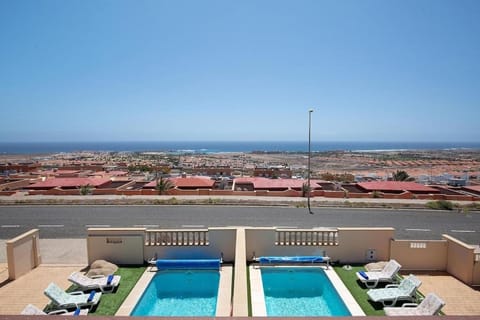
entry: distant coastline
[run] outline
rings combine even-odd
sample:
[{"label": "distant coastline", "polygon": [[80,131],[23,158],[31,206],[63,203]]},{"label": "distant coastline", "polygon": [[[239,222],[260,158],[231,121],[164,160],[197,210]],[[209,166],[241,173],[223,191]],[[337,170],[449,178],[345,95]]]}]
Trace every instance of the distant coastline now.
[{"label": "distant coastline", "polygon": [[[65,153],[86,151],[101,152],[154,152],[177,153],[239,153],[262,152],[308,152],[308,141],[302,141],[189,141],[130,141],[126,142],[116,141],[113,142],[0,142],[0,154],[28,154]],[[320,142],[311,141],[311,152],[339,151],[370,152],[404,151],[413,150],[436,150],[459,149],[480,149],[480,142],[353,142],[340,141]]]}]

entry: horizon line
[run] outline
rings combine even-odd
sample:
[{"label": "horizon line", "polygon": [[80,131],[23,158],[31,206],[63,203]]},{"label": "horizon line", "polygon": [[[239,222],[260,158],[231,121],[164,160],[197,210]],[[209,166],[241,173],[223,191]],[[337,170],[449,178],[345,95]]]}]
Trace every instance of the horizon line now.
[{"label": "horizon line", "polygon": [[[11,141],[0,141],[0,143],[5,144],[28,143],[186,143],[184,142],[193,143],[234,143],[238,142],[245,143],[245,142],[252,143],[256,142],[261,143],[270,142],[293,143],[306,142],[307,140],[300,139],[296,140],[239,140],[235,139],[229,140],[211,140],[208,139],[204,140],[57,140],[33,140]],[[411,140],[312,140],[312,143],[441,143],[467,143],[480,144],[479,140],[417,140],[419,141]]]}]

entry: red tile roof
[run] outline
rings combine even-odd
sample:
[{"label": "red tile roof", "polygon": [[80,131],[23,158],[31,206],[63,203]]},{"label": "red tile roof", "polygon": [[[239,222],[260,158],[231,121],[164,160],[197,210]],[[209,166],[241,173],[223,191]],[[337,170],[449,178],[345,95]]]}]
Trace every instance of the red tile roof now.
[{"label": "red tile roof", "polygon": [[[295,189],[301,189],[304,183],[307,183],[307,180],[301,179],[272,179],[261,177],[247,177],[243,178],[239,178],[235,179],[235,184],[247,184],[252,183],[255,189],[286,189],[290,188]],[[311,180],[311,184],[312,188],[320,187],[316,184],[316,180]]]},{"label": "red tile roof", "polygon": [[[213,188],[215,181],[208,177],[187,177],[185,178],[179,177],[175,178],[168,178],[168,180],[172,182],[174,186],[178,187],[179,188]],[[142,186],[145,188],[152,188],[156,187],[157,182],[154,180]]]},{"label": "red tile roof", "polygon": [[463,187],[468,190],[472,190],[475,191],[480,192],[480,185],[471,185],[473,186],[469,186]]},{"label": "red tile roof", "polygon": [[55,174],[60,174],[58,175],[65,174],[76,174],[81,172],[78,170],[69,170],[63,169],[59,169],[57,170],[53,170],[54,175]]},{"label": "red tile roof", "polygon": [[360,187],[369,191],[400,191],[421,192],[428,192],[439,193],[436,189],[413,182],[395,181],[372,181],[368,182],[357,183]]},{"label": "red tile roof", "polygon": [[188,177],[184,178],[178,177],[180,178],[175,178],[171,179],[174,185],[179,188],[186,187],[190,188],[197,187],[201,187],[205,188],[206,187],[213,188],[215,181],[212,179],[208,177]]},{"label": "red tile roof", "polygon": [[110,182],[110,179],[106,178],[91,178],[75,177],[73,178],[56,178],[48,179],[44,181],[38,182],[29,186],[29,188],[36,189],[45,189],[59,187],[69,188],[89,185],[93,187],[97,187],[106,184]]}]

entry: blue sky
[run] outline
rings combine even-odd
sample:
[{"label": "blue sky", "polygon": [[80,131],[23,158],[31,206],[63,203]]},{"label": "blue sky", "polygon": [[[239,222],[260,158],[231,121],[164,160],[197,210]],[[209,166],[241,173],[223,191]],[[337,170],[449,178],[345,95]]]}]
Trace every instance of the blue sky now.
[{"label": "blue sky", "polygon": [[326,1],[318,0],[170,1],[78,0],[0,0],[0,142],[34,141],[195,140],[305,140],[308,133],[308,109],[312,108],[312,141],[480,141],[480,0],[454,0]]}]

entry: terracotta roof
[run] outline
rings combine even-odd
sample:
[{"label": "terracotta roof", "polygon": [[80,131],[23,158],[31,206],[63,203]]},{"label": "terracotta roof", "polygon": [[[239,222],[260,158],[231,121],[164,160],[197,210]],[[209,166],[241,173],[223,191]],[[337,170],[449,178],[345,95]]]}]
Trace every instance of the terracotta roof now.
[{"label": "terracotta roof", "polygon": [[216,182],[208,177],[189,177],[183,178],[179,177],[181,178],[175,178],[171,179],[175,186],[179,188],[186,187],[213,187],[215,183]]},{"label": "terracotta roof", "polygon": [[[209,188],[213,188],[215,181],[211,179],[208,177],[187,177],[185,178],[179,177],[175,178],[168,178],[168,180],[172,182],[174,186],[178,187],[179,188],[204,188],[208,187]],[[156,187],[157,181],[153,180],[143,186],[145,188],[152,188]]]},{"label": "terracotta roof", "polygon": [[[235,184],[247,184],[252,183],[255,189],[276,189],[281,188],[283,189],[288,188],[292,188],[301,189],[304,183],[307,183],[307,180],[301,179],[272,179],[261,177],[248,177],[244,178],[239,178],[235,179]],[[317,180],[311,180],[311,186],[315,188],[320,186],[316,185]]]},{"label": "terracotta roof", "polygon": [[61,169],[57,169],[59,170],[54,170],[53,173],[56,174],[71,174],[80,173],[80,171],[78,170],[73,170]]},{"label": "terracotta roof", "polygon": [[400,191],[421,192],[428,192],[439,193],[436,189],[413,182],[397,181],[373,181],[369,182],[365,182],[357,183],[360,187],[369,191]]},{"label": "terracotta roof", "polygon": [[111,176],[124,176],[128,174],[128,172],[127,171],[115,170],[113,171],[108,171],[107,174]]},{"label": "terracotta roof", "polygon": [[474,185],[470,186],[465,186],[464,188],[468,190],[472,190],[475,191],[480,192],[480,185]]},{"label": "terracotta roof", "polygon": [[72,178],[56,178],[48,179],[44,181],[38,182],[29,186],[28,188],[37,189],[51,188],[60,187],[78,187],[82,186],[89,185],[93,187],[97,187],[105,184],[110,182],[110,179],[106,178],[93,178],[76,177]]}]

